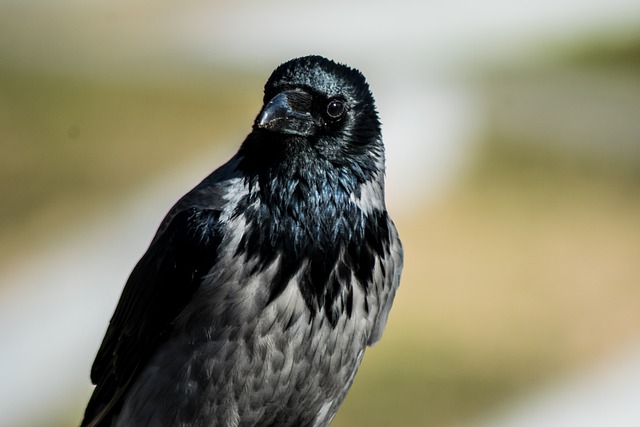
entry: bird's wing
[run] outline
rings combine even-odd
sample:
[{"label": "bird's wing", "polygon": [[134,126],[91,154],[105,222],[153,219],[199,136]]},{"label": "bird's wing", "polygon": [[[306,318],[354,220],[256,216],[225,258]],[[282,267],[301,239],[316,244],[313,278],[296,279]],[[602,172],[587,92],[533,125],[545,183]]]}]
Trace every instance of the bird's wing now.
[{"label": "bird's wing", "polygon": [[389,240],[389,250],[381,261],[383,266],[384,278],[380,283],[381,286],[379,290],[380,304],[378,312],[374,321],[373,328],[368,343],[369,347],[381,339],[381,337],[387,322],[388,316],[392,306],[396,291],[399,285],[401,275],[403,266],[403,248],[397,231],[395,226],[390,218],[388,218]]},{"label": "bird's wing", "polygon": [[110,425],[110,420],[120,404],[124,393],[166,335],[172,323],[187,304],[200,284],[201,278],[214,266],[221,237],[219,226],[220,209],[223,202],[218,194],[204,194],[195,190],[197,198],[205,198],[206,204],[196,204],[190,201],[195,197],[186,197],[168,214],[147,251],[135,267],[128,280],[92,367],[91,378],[96,387],[86,410],[83,426],[92,426]]}]

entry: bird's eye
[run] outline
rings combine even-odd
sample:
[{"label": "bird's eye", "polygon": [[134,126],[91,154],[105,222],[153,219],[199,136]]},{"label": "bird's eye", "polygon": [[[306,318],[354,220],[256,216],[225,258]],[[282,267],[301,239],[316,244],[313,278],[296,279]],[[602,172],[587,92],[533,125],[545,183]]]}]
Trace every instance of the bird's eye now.
[{"label": "bird's eye", "polygon": [[339,100],[331,100],[327,106],[327,108],[326,112],[329,117],[333,119],[337,119],[341,117],[345,112],[345,106],[343,102]]}]

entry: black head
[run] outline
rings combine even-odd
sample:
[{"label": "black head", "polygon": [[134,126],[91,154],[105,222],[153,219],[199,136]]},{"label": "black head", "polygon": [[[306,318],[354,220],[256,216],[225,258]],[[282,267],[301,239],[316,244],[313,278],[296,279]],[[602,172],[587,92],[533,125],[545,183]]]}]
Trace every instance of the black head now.
[{"label": "black head", "polygon": [[357,70],[319,56],[307,56],[288,61],[275,69],[265,86],[264,93],[264,106],[255,121],[253,134],[260,135],[261,140],[270,140],[286,146],[291,144],[312,152],[320,158],[329,162],[338,161],[346,156],[353,157],[375,154],[382,155],[382,149],[380,125],[373,98],[364,76]]}]

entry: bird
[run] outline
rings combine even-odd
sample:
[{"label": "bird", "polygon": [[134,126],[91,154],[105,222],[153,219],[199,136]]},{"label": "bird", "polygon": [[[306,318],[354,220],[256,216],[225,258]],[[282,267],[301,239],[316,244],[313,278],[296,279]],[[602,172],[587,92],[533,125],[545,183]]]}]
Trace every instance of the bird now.
[{"label": "bird", "polygon": [[369,85],[360,70],[315,54],[292,59],[276,67],[264,86],[263,105],[238,152],[185,195],[167,212],[148,248],[130,274],[92,366],[91,379],[95,387],[86,408],[81,426],[97,427],[182,426],[326,426],[331,422],[352,384],[366,348],[380,340],[400,281],[403,262],[403,247],[385,204],[385,160],[380,121]]}]

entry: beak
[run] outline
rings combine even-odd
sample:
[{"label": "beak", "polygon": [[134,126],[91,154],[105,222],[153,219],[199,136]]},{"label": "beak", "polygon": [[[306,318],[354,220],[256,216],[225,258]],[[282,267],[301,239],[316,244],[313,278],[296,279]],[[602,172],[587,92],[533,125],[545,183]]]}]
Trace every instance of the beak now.
[{"label": "beak", "polygon": [[279,93],[268,102],[256,119],[255,123],[256,127],[284,134],[304,136],[310,136],[315,134],[319,127],[319,123],[313,118],[309,111],[311,103],[311,96],[305,93],[297,91],[285,91]]}]

